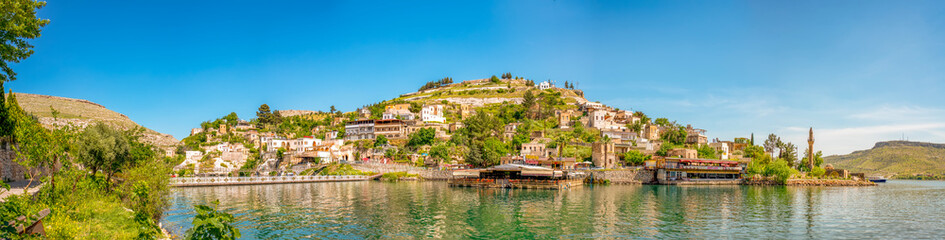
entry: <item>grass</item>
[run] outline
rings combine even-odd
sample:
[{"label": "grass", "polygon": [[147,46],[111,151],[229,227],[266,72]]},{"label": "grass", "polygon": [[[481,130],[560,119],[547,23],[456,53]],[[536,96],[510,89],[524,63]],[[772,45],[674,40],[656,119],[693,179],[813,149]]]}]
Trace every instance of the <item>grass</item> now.
[{"label": "grass", "polygon": [[351,165],[347,164],[332,163],[328,165],[325,169],[320,172],[319,175],[333,176],[342,175],[373,175],[377,173],[372,172],[367,172],[355,169]]},{"label": "grass", "polygon": [[137,237],[139,226],[134,220],[134,213],[122,207],[120,203],[104,199],[95,199],[78,202],[74,205],[67,208],[61,208],[58,213],[51,214],[49,218],[45,223],[47,233],[50,239],[131,239]]}]

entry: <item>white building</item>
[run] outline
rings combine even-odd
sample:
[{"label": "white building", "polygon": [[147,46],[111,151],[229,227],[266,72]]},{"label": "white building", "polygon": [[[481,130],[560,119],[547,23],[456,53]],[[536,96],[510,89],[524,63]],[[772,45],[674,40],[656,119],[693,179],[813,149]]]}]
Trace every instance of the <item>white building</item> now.
[{"label": "white building", "polygon": [[715,149],[721,160],[728,160],[730,157],[730,151],[729,146],[727,143],[719,142],[713,142],[715,143],[710,143],[709,146]]},{"label": "white building", "polygon": [[375,121],[368,119],[366,120],[360,120],[348,122],[345,127],[344,140],[351,141],[361,140],[366,139],[375,139],[374,130]]},{"label": "white building", "polygon": [[443,113],[444,105],[427,105],[422,107],[421,114],[421,120],[424,122],[434,122],[445,123],[445,118],[443,117]]},{"label": "white building", "polygon": [[543,90],[556,87],[550,81],[545,81],[538,84],[538,88],[539,90]]},{"label": "white building", "polygon": [[589,127],[600,129],[622,129],[626,127],[615,123],[615,113],[611,111],[602,109],[596,109],[588,113],[588,115],[590,118],[588,122]]}]

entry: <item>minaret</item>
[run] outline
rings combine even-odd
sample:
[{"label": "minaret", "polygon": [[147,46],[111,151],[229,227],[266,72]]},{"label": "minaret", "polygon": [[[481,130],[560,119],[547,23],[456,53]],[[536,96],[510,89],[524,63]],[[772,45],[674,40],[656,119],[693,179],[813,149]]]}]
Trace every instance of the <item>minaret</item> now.
[{"label": "minaret", "polygon": [[810,129],[808,143],[809,143],[808,154],[808,161],[809,171],[813,169],[814,163],[813,147],[814,139],[813,135],[812,126]]}]

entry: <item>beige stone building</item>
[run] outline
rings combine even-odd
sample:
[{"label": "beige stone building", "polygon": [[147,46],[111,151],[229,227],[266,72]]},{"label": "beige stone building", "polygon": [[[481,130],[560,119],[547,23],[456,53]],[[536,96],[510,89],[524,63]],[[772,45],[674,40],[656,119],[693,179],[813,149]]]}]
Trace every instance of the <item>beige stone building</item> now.
[{"label": "beige stone building", "polygon": [[592,144],[592,162],[595,166],[605,168],[614,168],[618,166],[616,152],[614,143],[610,142],[597,142]]}]

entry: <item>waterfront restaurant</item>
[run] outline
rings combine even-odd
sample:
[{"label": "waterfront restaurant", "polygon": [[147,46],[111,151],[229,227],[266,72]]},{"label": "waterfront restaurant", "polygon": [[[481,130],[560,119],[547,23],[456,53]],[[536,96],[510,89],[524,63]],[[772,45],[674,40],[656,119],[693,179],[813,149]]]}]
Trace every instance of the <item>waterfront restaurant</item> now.
[{"label": "waterfront restaurant", "polygon": [[483,169],[459,170],[453,172],[453,177],[449,182],[449,186],[460,187],[508,188],[526,188],[549,189],[566,189],[583,185],[583,179],[571,178],[567,171],[557,170],[545,167],[524,165],[522,164],[503,164]]},{"label": "waterfront restaurant", "polygon": [[661,183],[700,182],[735,182],[740,181],[746,165],[742,162],[736,161],[712,159],[680,158],[665,158],[656,160],[656,165],[649,165],[657,168],[657,180]]},{"label": "waterfront restaurant", "polygon": [[561,158],[547,157],[541,157],[533,155],[526,155],[522,156],[505,156],[500,158],[500,164],[519,164],[526,165],[539,166],[553,169],[564,170],[570,170],[575,169],[576,162],[576,158],[559,157]]}]

